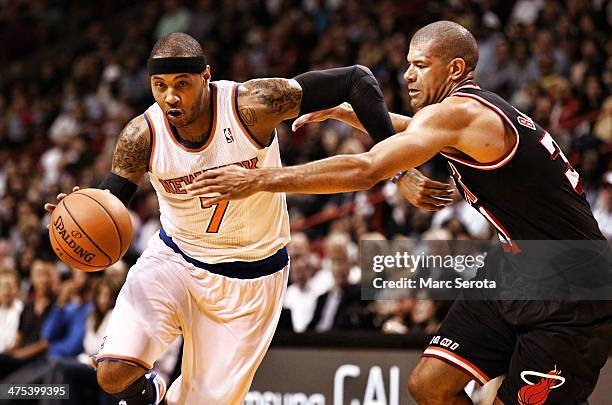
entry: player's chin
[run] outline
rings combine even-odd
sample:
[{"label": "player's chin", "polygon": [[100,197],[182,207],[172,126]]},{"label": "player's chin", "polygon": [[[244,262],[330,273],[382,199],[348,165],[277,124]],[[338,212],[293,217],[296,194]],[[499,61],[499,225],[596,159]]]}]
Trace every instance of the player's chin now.
[{"label": "player's chin", "polygon": [[410,98],[410,105],[413,110],[417,111],[424,107],[424,104],[418,95],[415,95]]}]

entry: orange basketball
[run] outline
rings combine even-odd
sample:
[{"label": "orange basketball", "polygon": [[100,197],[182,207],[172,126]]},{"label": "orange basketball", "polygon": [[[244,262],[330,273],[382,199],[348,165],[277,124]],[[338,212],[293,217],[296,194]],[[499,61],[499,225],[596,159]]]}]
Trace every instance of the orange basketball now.
[{"label": "orange basketball", "polygon": [[109,192],[98,189],[88,188],[71,193],[59,202],[52,214],[49,226],[49,235],[52,247],[60,260],[72,267],[88,272],[102,270],[118,261],[126,253],[132,238],[132,226],[130,217],[127,209],[120,200]]}]

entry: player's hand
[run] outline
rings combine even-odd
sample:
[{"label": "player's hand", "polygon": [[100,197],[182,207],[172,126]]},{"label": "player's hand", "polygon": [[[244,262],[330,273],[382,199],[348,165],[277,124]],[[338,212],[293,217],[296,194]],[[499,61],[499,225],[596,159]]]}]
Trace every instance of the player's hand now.
[{"label": "player's hand", "polygon": [[295,131],[302,126],[309,123],[321,122],[330,119],[334,119],[340,116],[342,112],[348,110],[352,111],[352,107],[347,103],[342,104],[328,109],[317,111],[311,113],[305,114],[299,117],[293,122],[292,127],[292,131],[296,132]]},{"label": "player's hand", "polygon": [[432,180],[425,176],[415,168],[406,172],[401,176],[394,177],[394,181],[398,186],[400,192],[411,204],[418,208],[430,211],[438,211],[453,203],[453,195],[455,191],[452,185]]},{"label": "player's hand", "polygon": [[258,187],[259,183],[254,170],[248,170],[235,165],[224,167],[207,171],[197,176],[192,183],[184,187],[191,196],[205,196],[213,194],[219,194],[206,200],[205,206],[207,207],[228,200],[243,199],[259,191]]},{"label": "player's hand", "polygon": [[[49,212],[53,212],[57,205],[49,203],[45,203],[44,206],[45,211]],[[59,193],[56,198],[58,203],[68,195],[65,193]],[[73,187],[72,192],[76,192],[76,191],[80,190],[80,186],[77,186]]]}]

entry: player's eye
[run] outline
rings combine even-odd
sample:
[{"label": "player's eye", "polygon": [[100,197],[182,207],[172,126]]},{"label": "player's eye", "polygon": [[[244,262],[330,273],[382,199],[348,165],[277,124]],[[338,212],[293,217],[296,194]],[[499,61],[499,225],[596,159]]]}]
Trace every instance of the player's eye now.
[{"label": "player's eye", "polygon": [[156,85],[155,86],[161,89],[165,88],[167,86],[164,83],[158,82],[154,84]]},{"label": "player's eye", "polygon": [[180,83],[179,81],[179,86],[177,87],[182,88],[187,87],[189,84],[189,82],[185,81],[181,81]]}]

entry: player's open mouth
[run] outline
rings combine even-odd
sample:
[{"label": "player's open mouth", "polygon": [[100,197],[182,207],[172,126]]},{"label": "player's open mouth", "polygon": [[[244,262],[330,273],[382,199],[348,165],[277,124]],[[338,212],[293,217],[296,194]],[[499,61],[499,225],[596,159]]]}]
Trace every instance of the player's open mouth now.
[{"label": "player's open mouth", "polygon": [[413,96],[421,91],[414,89],[409,89],[409,95],[411,96]]},{"label": "player's open mouth", "polygon": [[183,113],[181,110],[177,109],[171,109],[167,111],[167,116],[170,118],[179,118]]}]

